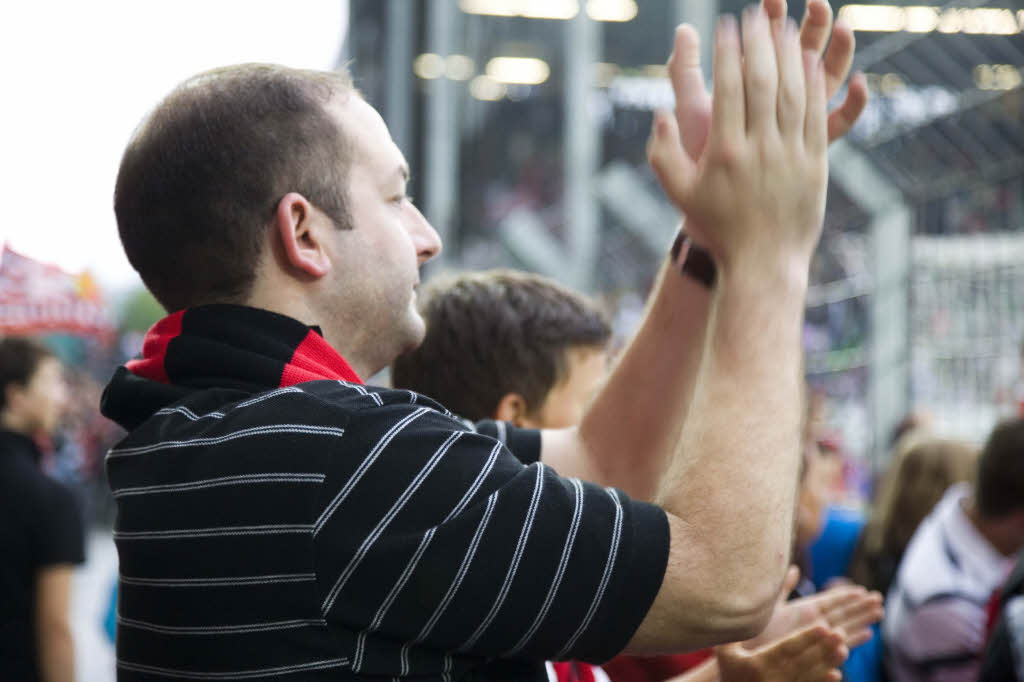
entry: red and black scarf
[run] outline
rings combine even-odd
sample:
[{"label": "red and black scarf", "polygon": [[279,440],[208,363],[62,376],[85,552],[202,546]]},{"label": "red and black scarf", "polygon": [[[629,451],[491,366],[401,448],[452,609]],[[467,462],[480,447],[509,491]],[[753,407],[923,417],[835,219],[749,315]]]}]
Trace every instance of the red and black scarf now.
[{"label": "red and black scarf", "polygon": [[236,305],[215,304],[186,309],[170,315],[157,322],[146,334],[141,355],[118,370],[105,391],[101,406],[103,414],[130,429],[159,409],[198,389],[219,388],[256,392],[314,380],[342,380],[362,384],[361,379],[346,361],[322,336],[319,328],[308,326],[292,318],[265,310]]}]

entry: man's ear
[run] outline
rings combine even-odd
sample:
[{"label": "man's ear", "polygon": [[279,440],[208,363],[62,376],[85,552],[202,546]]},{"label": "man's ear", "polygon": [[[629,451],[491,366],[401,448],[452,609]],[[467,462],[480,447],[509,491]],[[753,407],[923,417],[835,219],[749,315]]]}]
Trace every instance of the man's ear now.
[{"label": "man's ear", "polygon": [[293,192],[285,195],[277,205],[274,218],[274,226],[277,237],[281,240],[286,260],[291,266],[316,278],[324,276],[331,269],[331,262],[323,238],[323,226],[332,226],[331,222],[318,212],[308,200],[300,194]]},{"label": "man's ear", "polygon": [[494,411],[494,419],[509,422],[517,426],[524,427],[528,427],[531,425],[528,416],[528,406],[523,396],[519,393],[511,392],[503,395]]}]

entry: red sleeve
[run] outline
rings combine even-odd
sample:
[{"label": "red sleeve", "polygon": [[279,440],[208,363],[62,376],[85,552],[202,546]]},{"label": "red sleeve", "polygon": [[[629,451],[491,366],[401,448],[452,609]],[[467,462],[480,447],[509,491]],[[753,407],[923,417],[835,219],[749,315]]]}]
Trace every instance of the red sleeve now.
[{"label": "red sleeve", "polygon": [[686,654],[644,657],[623,655],[602,664],[602,668],[613,682],[660,682],[681,674],[703,663],[713,655],[713,649],[706,649]]}]

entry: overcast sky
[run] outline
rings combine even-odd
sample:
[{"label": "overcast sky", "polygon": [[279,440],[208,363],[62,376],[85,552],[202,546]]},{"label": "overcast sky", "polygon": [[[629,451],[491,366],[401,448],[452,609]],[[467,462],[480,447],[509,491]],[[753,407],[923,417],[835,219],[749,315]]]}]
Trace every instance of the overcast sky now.
[{"label": "overcast sky", "polygon": [[249,61],[270,61],[298,67],[325,69],[335,65],[347,26],[348,0],[90,0],[5,2],[0,15],[0,102],[0,178],[5,216],[0,222],[0,241],[26,254],[76,272],[87,268],[109,289],[124,290],[139,281],[120,249],[112,208],[112,194],[120,155],[133,129],[149,109],[177,83],[199,71],[226,64]]}]

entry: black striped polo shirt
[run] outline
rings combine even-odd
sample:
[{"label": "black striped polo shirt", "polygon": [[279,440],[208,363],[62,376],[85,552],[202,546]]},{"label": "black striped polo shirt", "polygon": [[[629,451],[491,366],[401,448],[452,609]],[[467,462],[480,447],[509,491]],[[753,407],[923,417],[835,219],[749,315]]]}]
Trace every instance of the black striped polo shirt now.
[{"label": "black striped polo shirt", "polygon": [[558,476],[539,461],[539,433],[492,422],[473,426],[454,417],[436,402],[412,392],[365,387],[313,328],[268,312],[234,306],[206,306],[165,318],[148,335],[143,358],[118,371],[105,393],[103,409],[131,431],[107,456],[107,473],[119,508],[115,535],[120,561],[117,651],[119,680],[196,679],[287,679],[546,680],[542,661],[566,658],[598,662],[619,653],[639,625],[659,588],[667,560],[668,528],[664,512],[616,490]]}]

